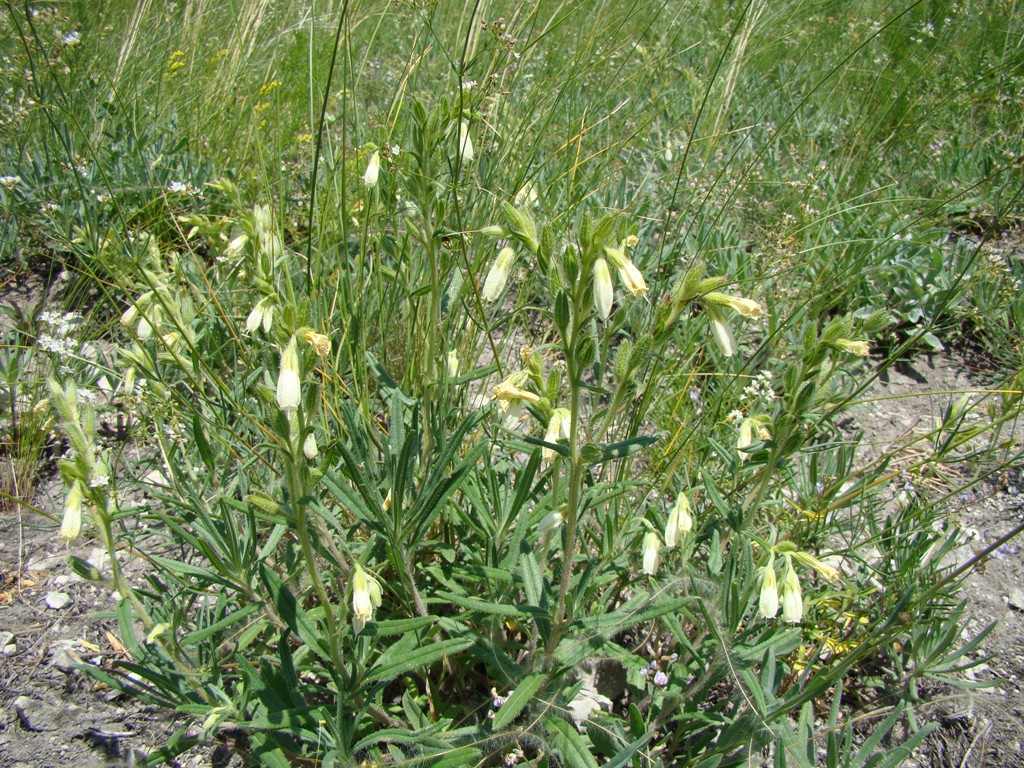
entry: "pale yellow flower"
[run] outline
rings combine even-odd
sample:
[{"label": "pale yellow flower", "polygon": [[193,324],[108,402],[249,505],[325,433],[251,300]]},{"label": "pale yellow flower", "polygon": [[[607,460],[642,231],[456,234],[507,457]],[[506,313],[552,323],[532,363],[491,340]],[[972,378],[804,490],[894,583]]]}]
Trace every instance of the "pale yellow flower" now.
[{"label": "pale yellow flower", "polygon": [[375,608],[380,607],[382,600],[382,594],[380,584],[371,576],[366,573],[360,565],[356,563],[353,578],[353,595],[352,600],[354,633],[359,634],[368,622],[373,620],[373,613]]},{"label": "pale yellow flower", "polygon": [[481,298],[485,301],[494,301],[499,298],[507,282],[511,268],[515,259],[515,251],[509,246],[505,246],[499,252],[485,279],[481,294]]},{"label": "pale yellow flower", "polygon": [[724,356],[731,357],[735,355],[737,350],[736,342],[728,322],[724,314],[718,306],[713,304],[707,304],[706,308],[711,324],[712,337]]},{"label": "pale yellow flower", "polygon": [[363,179],[364,185],[368,188],[376,187],[379,178],[380,164],[380,155],[379,151],[374,151],[370,157]]},{"label": "pale yellow flower", "polygon": [[803,606],[800,582],[795,570],[789,564],[782,586],[782,594],[783,620],[789,623],[800,623],[803,616]]},{"label": "pale yellow flower", "polygon": [[642,565],[642,572],[648,575],[654,575],[657,571],[660,564],[660,552],[661,540],[657,533],[653,531],[648,531],[645,536],[643,542]]},{"label": "pale yellow flower", "polygon": [[295,338],[293,335],[281,356],[279,376],[277,383],[276,397],[279,407],[286,412],[292,412],[297,410],[301,400],[300,371]]},{"label": "pale yellow flower", "polygon": [[764,618],[773,618],[777,615],[779,607],[779,598],[776,573],[774,567],[774,558],[772,558],[762,571],[762,580],[759,601],[759,615]]},{"label": "pale yellow flower", "polygon": [[593,292],[595,308],[602,320],[607,320],[611,311],[614,295],[614,287],[611,280],[607,260],[599,257],[595,263],[593,273]]},{"label": "pale yellow flower", "polygon": [[326,335],[311,330],[306,332],[305,339],[310,345],[314,352],[320,357],[325,357],[330,353],[332,345],[330,337]]},{"label": "pale yellow flower", "polygon": [[[567,409],[561,408],[555,408],[548,423],[544,437],[544,441],[550,443],[557,443],[559,439],[569,440],[569,430],[571,419],[571,414]],[[542,458],[547,462],[552,462],[558,454],[554,449],[548,448],[542,448]]]},{"label": "pale yellow flower", "polygon": [[64,514],[60,531],[60,538],[69,541],[76,539],[80,534],[82,523],[83,493],[81,483],[76,479],[68,492],[65,502]]},{"label": "pale yellow flower", "polygon": [[689,501],[685,493],[680,493],[668,516],[664,534],[666,547],[674,547],[681,540],[684,534],[691,531],[693,523]]}]

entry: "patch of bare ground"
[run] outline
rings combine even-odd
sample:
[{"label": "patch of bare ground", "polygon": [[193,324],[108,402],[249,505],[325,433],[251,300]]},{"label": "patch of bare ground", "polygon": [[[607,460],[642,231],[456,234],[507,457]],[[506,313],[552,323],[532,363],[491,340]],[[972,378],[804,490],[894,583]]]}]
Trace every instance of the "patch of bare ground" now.
[{"label": "patch of bare ground", "polygon": [[[967,616],[960,642],[965,644],[993,622],[998,622],[974,658],[991,657],[989,661],[968,672],[969,677],[995,685],[968,690],[935,686],[925,692],[930,700],[924,709],[940,726],[904,766],[938,767],[1023,766],[1024,716],[1024,541],[1017,536],[995,548],[967,577],[960,597],[967,602]],[[949,406],[966,393],[975,402],[988,396],[994,404],[1000,399],[985,392],[998,388],[998,379],[988,372],[973,370],[954,354],[924,356],[889,367],[863,395],[853,414],[855,428],[864,432],[859,457],[863,463],[891,454],[894,470],[920,459],[927,446],[921,443],[922,436],[932,431]],[[1022,449],[1024,425],[1011,422],[977,458],[949,467],[950,474],[919,481],[930,486],[919,490],[940,498],[945,495],[948,520],[964,529],[966,544],[953,552],[951,565],[960,566],[1013,531],[1024,519],[1024,465],[1018,459]],[[895,496],[902,478],[893,484]],[[966,486],[964,490],[948,496],[954,489]]]}]

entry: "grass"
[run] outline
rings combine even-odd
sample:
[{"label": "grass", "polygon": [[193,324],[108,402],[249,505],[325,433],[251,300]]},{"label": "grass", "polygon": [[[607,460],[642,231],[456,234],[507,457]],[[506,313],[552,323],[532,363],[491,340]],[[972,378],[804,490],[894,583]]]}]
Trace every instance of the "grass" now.
[{"label": "grass", "polygon": [[[955,596],[965,572],[942,564],[960,532],[938,526],[959,487],[1020,457],[1001,438],[1020,410],[1019,261],[990,245],[1020,220],[1021,11],[1014,3],[619,3],[243,2],[230,9],[197,0],[172,8],[147,2],[2,9],[4,147],[0,156],[0,259],[14,273],[48,263],[68,273],[67,306],[88,315],[82,337],[114,355],[51,353],[47,401],[74,450],[58,463],[76,513],[109,550],[132,546],[152,564],[142,582],[71,559],[82,575],[109,580],[131,661],[90,673],[201,725],[199,736],[175,732],[154,765],[234,723],[246,730],[255,764],[597,764],[741,765],[769,747],[780,764],[897,764],[934,728],[917,714],[923,680],[951,681],[975,663],[956,642],[963,617]],[[959,398],[898,470],[893,455],[865,467],[839,424],[879,370],[910,354],[967,338],[993,359],[1002,393]],[[149,451],[136,463],[97,436],[97,409],[83,399],[103,376]],[[855,701],[893,708],[864,742],[842,721]],[[600,659],[624,681],[615,690],[595,687],[587,670]],[[6,349],[16,362],[45,350],[38,335]],[[154,503],[124,509],[120,490],[145,487]],[[879,746],[901,719],[908,727],[899,746]],[[815,724],[815,704],[832,697],[827,725]]]}]

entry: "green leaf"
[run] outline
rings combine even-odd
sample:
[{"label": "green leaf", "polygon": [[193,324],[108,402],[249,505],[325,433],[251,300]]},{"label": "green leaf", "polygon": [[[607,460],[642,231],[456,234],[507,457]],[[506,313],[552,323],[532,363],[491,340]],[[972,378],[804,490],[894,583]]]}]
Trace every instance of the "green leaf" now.
[{"label": "green leaf", "polygon": [[451,603],[467,610],[488,614],[521,618],[533,617],[534,613],[515,606],[486,601],[471,597],[464,597],[447,591],[438,591],[435,598],[431,598],[428,602]]},{"label": "green leaf", "polygon": [[288,588],[273,569],[265,563],[259,563],[259,570],[262,581],[269,593],[278,615],[292,631],[296,634],[315,652],[326,662],[332,663],[329,652],[323,644],[317,627],[298,603]]},{"label": "green leaf", "polygon": [[211,474],[215,474],[215,458],[211,447],[206,437],[203,429],[201,420],[198,413],[194,413],[192,421],[193,431],[193,436],[196,447],[204,463]]},{"label": "green leaf", "polygon": [[626,458],[658,442],[663,435],[638,436],[627,440],[599,446],[600,453],[598,461],[588,461],[589,464]]},{"label": "green leaf", "polygon": [[448,655],[457,653],[471,646],[474,642],[472,638],[452,638],[444,641],[432,642],[427,646],[422,646],[395,659],[389,659],[382,657],[379,661],[369,672],[367,678],[371,682],[388,682],[405,673],[422,668],[427,667]]},{"label": "green leaf", "polygon": [[188,634],[181,641],[181,645],[185,646],[196,645],[206,640],[212,636],[260,611],[262,607],[259,603],[253,603],[234,611],[222,619],[206,627]]},{"label": "green leaf", "polygon": [[418,617],[367,623],[359,636],[376,636],[380,637],[402,635],[435,625],[435,616]]},{"label": "green leaf", "polygon": [[97,568],[89,562],[79,557],[72,555],[68,557],[68,563],[73,572],[88,581],[105,582],[108,581]]},{"label": "green leaf", "polygon": [[536,693],[544,684],[547,678],[547,674],[534,674],[528,676],[521,681],[499,710],[495,714],[492,723],[493,730],[500,730],[512,722],[529,703]]},{"label": "green leaf", "polygon": [[562,756],[564,763],[571,768],[597,768],[597,762],[584,742],[582,737],[573,724],[557,716],[550,715],[544,719],[551,734],[551,740]]},{"label": "green leaf", "polygon": [[603,768],[622,768],[630,763],[636,753],[648,744],[654,734],[646,733],[643,736],[628,744],[613,758],[608,762],[604,764]]}]

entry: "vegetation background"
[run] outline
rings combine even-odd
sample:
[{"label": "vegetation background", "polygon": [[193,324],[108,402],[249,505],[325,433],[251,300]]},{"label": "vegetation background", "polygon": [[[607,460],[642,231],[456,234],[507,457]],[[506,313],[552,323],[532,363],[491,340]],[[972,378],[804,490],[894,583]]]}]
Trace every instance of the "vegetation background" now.
[{"label": "vegetation background", "polygon": [[[1020,459],[1022,260],[989,244],[1019,224],[1024,175],[1024,26],[1017,2],[684,2],[107,2],[4,5],[0,11],[0,262],[12,282],[38,274],[42,291],[4,307],[5,502],[68,541],[93,536],[107,560],[69,556],[74,572],[112,592],[122,656],[81,668],[99,682],[184,718],[147,760],[154,765],[235,730],[245,735],[239,758],[261,765],[737,765],[771,758],[777,765],[899,765],[935,728],[920,708],[929,685],[970,685],[987,629],[963,640],[962,579],[1021,530],[1017,526],[965,561],[949,557],[965,543],[954,510],[963,497]],[[845,426],[873,380],[901,360],[953,346],[971,352],[990,375],[987,389],[940,392],[930,424],[881,456],[866,456]],[[35,506],[34,487],[57,471],[65,488],[62,514]]]}]

